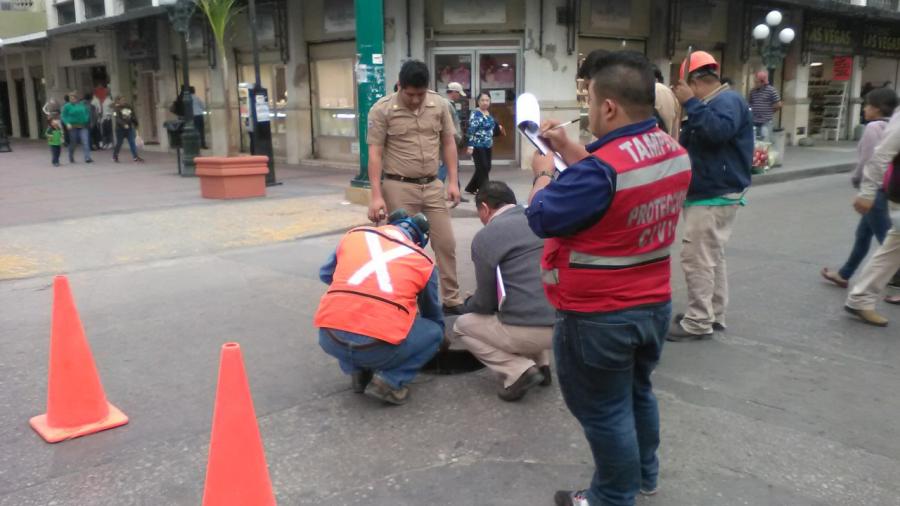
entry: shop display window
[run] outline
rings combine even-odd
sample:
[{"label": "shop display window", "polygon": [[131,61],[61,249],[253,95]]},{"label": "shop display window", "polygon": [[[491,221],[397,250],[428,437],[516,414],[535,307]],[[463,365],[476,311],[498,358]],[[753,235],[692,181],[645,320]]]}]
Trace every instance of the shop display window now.
[{"label": "shop display window", "polygon": [[317,135],[344,137],[357,137],[357,120],[353,71],[353,59],[348,58],[320,60],[313,62],[318,96],[315,102],[316,107]]}]

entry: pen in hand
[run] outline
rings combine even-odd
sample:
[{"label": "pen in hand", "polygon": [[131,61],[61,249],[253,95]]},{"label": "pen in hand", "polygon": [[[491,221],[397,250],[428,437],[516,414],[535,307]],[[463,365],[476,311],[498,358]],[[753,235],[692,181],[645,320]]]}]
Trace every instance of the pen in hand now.
[{"label": "pen in hand", "polygon": [[578,122],[582,119],[580,117],[560,124],[547,129],[541,132],[542,133],[552,130],[567,126],[574,123]]}]

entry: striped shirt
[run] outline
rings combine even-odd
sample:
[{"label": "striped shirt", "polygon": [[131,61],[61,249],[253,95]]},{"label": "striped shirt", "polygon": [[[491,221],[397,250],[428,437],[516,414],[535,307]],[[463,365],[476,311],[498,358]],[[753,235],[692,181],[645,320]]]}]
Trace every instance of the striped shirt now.
[{"label": "striped shirt", "polygon": [[774,105],[782,100],[777,90],[771,84],[767,84],[761,87],[755,88],[750,91],[749,104],[752,111],[753,123],[757,125],[767,123],[773,119],[775,111]]}]

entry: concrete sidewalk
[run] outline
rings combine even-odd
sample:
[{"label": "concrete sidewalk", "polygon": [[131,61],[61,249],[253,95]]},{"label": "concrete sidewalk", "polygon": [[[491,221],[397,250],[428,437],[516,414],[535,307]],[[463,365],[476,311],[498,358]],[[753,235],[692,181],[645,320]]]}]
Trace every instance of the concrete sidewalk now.
[{"label": "concrete sidewalk", "polygon": [[[355,174],[353,168],[312,164],[299,166],[277,165],[277,177],[284,184],[268,188],[267,198],[236,201],[207,200],[199,196],[199,179],[178,177],[173,154],[145,153],[146,163],[112,163],[110,151],[94,152],[94,164],[77,163],[51,167],[47,147],[39,142],[16,142],[13,153],[0,154],[0,276],[0,280],[31,277],[49,273],[68,272],[202,254],[227,249],[268,244],[339,231],[367,222],[365,209],[344,201],[344,191]],[[785,166],[753,178],[756,185],[849,170],[855,157],[855,147],[843,144],[833,146],[790,149]],[[492,171],[491,178],[508,182],[522,202],[527,198],[531,188],[531,170],[499,166]],[[463,203],[452,213],[456,217],[475,217],[474,202]],[[473,168],[464,164],[460,178],[463,185],[470,179]]]}]

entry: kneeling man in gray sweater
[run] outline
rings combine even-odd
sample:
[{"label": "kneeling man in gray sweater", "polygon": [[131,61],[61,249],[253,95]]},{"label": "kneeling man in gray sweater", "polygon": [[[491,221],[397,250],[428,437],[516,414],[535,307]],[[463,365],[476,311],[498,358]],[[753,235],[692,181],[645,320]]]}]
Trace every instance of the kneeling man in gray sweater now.
[{"label": "kneeling man in gray sweater", "polygon": [[518,401],[534,386],[551,384],[550,357],[555,311],[546,299],[540,279],[540,265],[543,243],[530,229],[523,208],[517,204],[513,191],[504,182],[492,181],[480,189],[476,197],[477,210],[484,227],[474,237],[471,248],[471,255],[475,270],[477,287],[475,293],[465,301],[464,314],[457,319],[453,328],[454,335],[470,352],[502,378],[503,384],[497,395],[505,401]]}]

